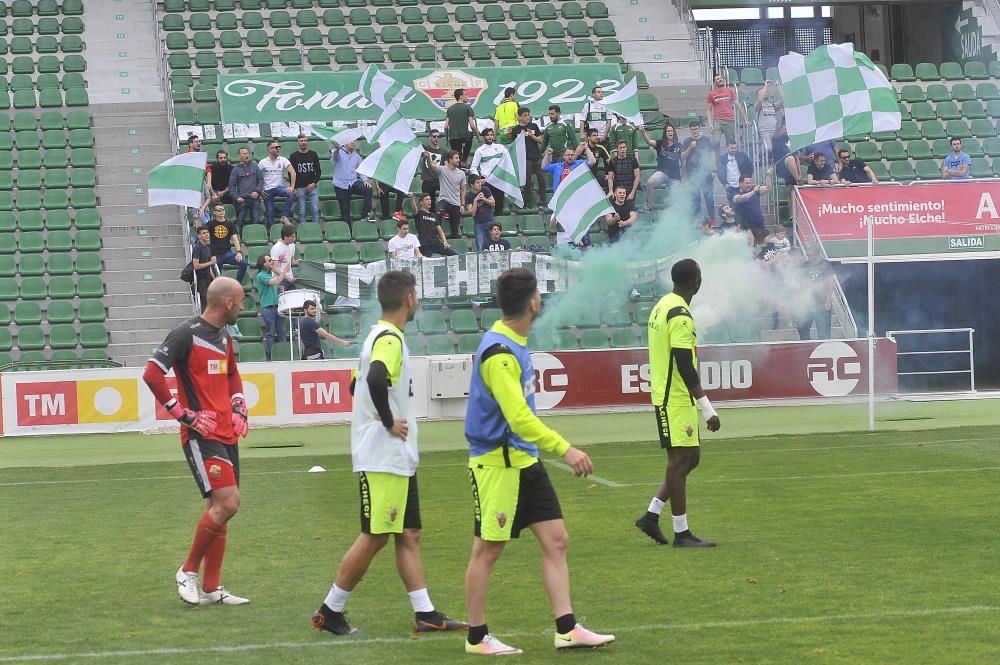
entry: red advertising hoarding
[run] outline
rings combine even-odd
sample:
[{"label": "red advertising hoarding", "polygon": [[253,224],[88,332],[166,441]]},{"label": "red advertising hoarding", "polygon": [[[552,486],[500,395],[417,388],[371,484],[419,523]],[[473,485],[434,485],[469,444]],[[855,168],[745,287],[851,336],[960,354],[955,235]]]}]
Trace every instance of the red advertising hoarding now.
[{"label": "red advertising hoarding", "polygon": [[[854,258],[867,256],[867,226],[872,224],[876,256],[920,254],[957,254],[976,252],[1000,251],[1000,181],[973,180],[892,186],[888,185],[856,187],[837,186],[825,187],[805,187],[797,189],[801,202],[797,212],[805,212],[809,219],[798,219],[800,232],[806,239],[814,229],[830,259]],[[810,222],[812,229],[801,229]]]},{"label": "red advertising hoarding", "polygon": [[[711,400],[722,401],[859,396],[868,392],[867,340],[834,340],[819,342],[792,342],[776,344],[738,344],[700,347],[698,353],[702,386]],[[532,353],[532,359],[536,375],[536,406],[541,409],[595,407],[650,404],[648,352],[644,349],[623,350]],[[879,339],[876,346],[876,393],[893,393],[897,391],[896,346],[891,340]]]}]

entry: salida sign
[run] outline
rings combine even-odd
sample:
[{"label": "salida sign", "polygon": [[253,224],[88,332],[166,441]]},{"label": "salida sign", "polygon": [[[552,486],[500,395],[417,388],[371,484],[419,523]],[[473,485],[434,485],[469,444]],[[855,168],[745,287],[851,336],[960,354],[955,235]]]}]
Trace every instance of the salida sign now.
[{"label": "salida sign", "polygon": [[[702,386],[711,399],[723,401],[762,399],[837,397],[866,394],[868,387],[867,340],[839,340],[822,342],[792,342],[785,344],[743,344],[699,347],[699,369]],[[535,401],[539,409],[615,406],[626,404],[645,405],[650,403],[650,373],[647,351],[642,348],[601,352],[568,352],[532,353],[532,359],[536,374]],[[876,392],[891,393],[897,391],[896,346],[891,340],[879,339],[876,348]]]}]

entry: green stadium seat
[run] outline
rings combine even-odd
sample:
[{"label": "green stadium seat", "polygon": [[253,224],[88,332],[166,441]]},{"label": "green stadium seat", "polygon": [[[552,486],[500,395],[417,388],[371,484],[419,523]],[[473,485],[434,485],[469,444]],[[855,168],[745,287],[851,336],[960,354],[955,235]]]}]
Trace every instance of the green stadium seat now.
[{"label": "green stadium seat", "polygon": [[38,277],[43,276],[47,273],[44,259],[41,254],[28,254],[22,253],[18,262],[18,274],[22,277]]},{"label": "green stadium seat", "polygon": [[923,121],[937,119],[937,114],[931,104],[927,102],[916,102],[911,105],[910,112],[912,118],[917,121]]},{"label": "green stadium seat", "polygon": [[18,325],[37,325],[41,323],[42,319],[42,315],[41,308],[38,302],[21,301],[16,303],[14,310],[14,314],[13,321]]},{"label": "green stadium seat", "polygon": [[41,171],[26,171],[28,170],[19,172],[17,180],[17,185],[19,190],[40,190],[42,182]]},{"label": "green stadium seat", "polygon": [[370,45],[378,43],[378,36],[374,28],[367,26],[362,26],[355,29],[353,37],[356,44],[363,45]]},{"label": "green stadium seat", "polygon": [[912,166],[906,161],[899,161],[889,163],[889,175],[891,179],[899,181],[906,181],[916,179],[916,174]]},{"label": "green stadium seat", "polygon": [[911,82],[916,80],[913,69],[909,64],[901,63],[893,65],[891,69],[891,79],[898,82]]},{"label": "green stadium seat", "polygon": [[69,204],[69,200],[65,190],[46,190],[43,201],[43,206],[48,210],[57,210],[67,208]]},{"label": "green stadium seat", "polygon": [[12,338],[10,330],[6,328],[0,329],[0,350],[4,351],[0,360],[0,364],[4,365],[8,365],[12,362],[10,354],[8,353],[12,348]]},{"label": "green stadium seat", "polygon": [[[95,230],[100,228],[101,224],[101,220],[99,212],[94,209],[87,209],[76,212],[75,218],[75,225],[77,229]],[[49,225],[51,229],[52,212],[49,212]],[[77,172],[74,169],[74,174]]]},{"label": "green stadium seat", "polygon": [[78,252],[74,263],[75,271],[79,274],[100,274],[104,271],[102,261],[98,252]]},{"label": "green stadium seat", "polygon": [[82,38],[78,35],[64,35],[60,41],[59,46],[59,50],[64,54],[72,54],[81,53],[83,50],[83,43]]},{"label": "green stadium seat", "polygon": [[[85,88],[70,88],[65,91],[65,105],[70,107],[77,106],[89,106],[89,97]],[[42,98],[48,92],[57,93],[60,91],[42,91]],[[40,105],[45,106],[42,100],[40,96]],[[60,105],[53,102],[51,106],[56,106]]]},{"label": "green stadium seat", "polygon": [[49,275],[70,275],[75,272],[73,260],[71,255],[67,253],[50,253],[46,262],[46,270]]},{"label": "green stadium seat", "polygon": [[949,101],[939,103],[936,108],[937,117],[942,120],[953,120],[961,118],[962,114],[955,102]]},{"label": "green stadium seat", "polygon": [[50,327],[49,340],[49,347],[53,349],[75,349],[78,344],[77,333],[72,324],[57,324]]},{"label": "green stadium seat", "polygon": [[22,352],[22,360],[25,359],[23,351],[42,351],[46,346],[46,341],[44,332],[41,326],[24,326],[18,328],[17,342],[17,346]]},{"label": "green stadium seat", "polygon": [[971,84],[963,83],[955,83],[951,89],[951,101],[960,102],[977,99],[976,93]]},{"label": "green stadium seat", "polygon": [[[936,81],[940,79],[937,67],[932,63],[917,63],[915,70],[915,74],[916,78],[922,81]],[[893,73],[896,69],[895,65],[893,67]],[[895,79],[899,81],[904,79]],[[894,74],[893,78],[896,78]]]},{"label": "green stadium seat", "polygon": [[986,138],[995,136],[997,132],[994,124],[992,120],[983,118],[977,118],[972,120],[971,125],[971,131],[973,135],[979,138]]},{"label": "green stadium seat", "polygon": [[929,120],[922,123],[920,129],[922,137],[928,140],[932,140],[946,137],[946,132],[943,124],[937,120]]},{"label": "green stadium seat", "polygon": [[19,294],[21,299],[26,300],[44,300],[47,296],[47,289],[45,281],[42,277],[23,277],[19,285]]},{"label": "green stadium seat", "polygon": [[239,25],[236,14],[232,11],[219,11],[215,19],[215,26],[217,31],[234,31],[238,29]]},{"label": "green stadium seat", "polygon": [[436,310],[421,310],[416,317],[417,326],[421,333],[432,335],[433,334],[442,334],[447,332],[447,328],[442,311]]},{"label": "green stadium seat", "polygon": [[923,180],[933,180],[941,178],[941,169],[938,163],[934,160],[920,160],[915,163],[915,173],[917,178]]},{"label": "green stadium seat", "polygon": [[73,299],[76,295],[76,288],[72,278],[68,276],[55,276],[50,278],[48,285],[48,293],[50,298],[55,299]]},{"label": "green stadium seat", "polygon": [[77,282],[77,293],[80,298],[103,298],[104,294],[104,285],[100,275],[81,275]]},{"label": "green stadium seat", "polygon": [[[239,346],[239,363],[250,362],[266,362],[267,360],[264,346],[260,343],[248,342],[241,342]],[[244,325],[241,321],[240,326]]]},{"label": "green stadium seat", "polygon": [[977,100],[962,101],[961,114],[964,118],[971,120],[979,120],[987,118],[986,110],[982,103]]},{"label": "green stadium seat", "polygon": [[358,252],[352,244],[344,243],[334,245],[331,254],[331,259],[333,263],[347,265],[358,263]]},{"label": "green stadium seat", "polygon": [[595,20],[592,29],[594,35],[598,37],[616,37],[616,32],[615,27],[612,21],[605,19]]},{"label": "green stadium seat", "polygon": [[104,325],[100,323],[86,323],[81,326],[80,331],[80,339],[81,345],[85,348],[106,348],[109,342],[108,333]]},{"label": "green stadium seat", "polygon": [[[915,160],[932,158],[933,154],[930,146],[926,141],[919,140],[917,141],[911,141],[907,144],[906,151],[902,156],[893,156],[893,159],[903,159],[908,157]],[[886,154],[886,144],[883,144],[883,157],[888,160],[891,158]]]},{"label": "green stadium seat", "polygon": [[975,98],[983,101],[987,101],[1000,99],[1000,92],[998,92],[997,86],[991,82],[987,82],[976,85]]},{"label": "green stadium seat", "polygon": [[269,25],[273,30],[287,28],[292,28],[292,20],[290,14],[286,11],[280,10],[278,11],[272,11],[268,19]]},{"label": "green stadium seat", "polygon": [[[17,230],[25,231],[42,231],[45,227],[44,220],[41,211],[25,211],[19,213],[16,223]],[[4,225],[3,231],[14,231],[14,215],[3,215],[0,219]],[[22,172],[19,176],[23,176],[26,172]],[[9,226],[6,225],[9,221]]]},{"label": "green stadium seat", "polygon": [[449,355],[455,353],[455,347],[448,335],[431,335],[426,338],[426,351],[427,355]]},{"label": "green stadium seat", "polygon": [[352,339],[357,336],[357,332],[353,316],[349,314],[334,314],[330,319],[327,329],[334,335],[343,339]]},{"label": "green stadium seat", "polygon": [[4,327],[8,326],[11,322],[11,313],[9,307],[6,303],[0,303],[0,326]]},{"label": "green stadium seat", "polygon": [[46,312],[46,320],[52,324],[67,324],[74,322],[76,315],[72,302],[64,300],[49,302]]},{"label": "green stadium seat", "polygon": [[608,347],[608,337],[602,330],[585,330],[581,336],[581,347],[585,349],[599,349]]},{"label": "green stadium seat", "polygon": [[947,137],[955,137],[963,139],[972,138],[972,133],[968,124],[963,120],[954,119],[952,120],[948,120],[945,129],[945,133]]},{"label": "green stadium seat", "polygon": [[900,99],[905,102],[912,103],[925,101],[927,99],[924,90],[921,86],[914,84],[906,84],[908,85],[903,85],[900,91]]},{"label": "green stadium seat", "polygon": [[458,310],[453,312],[450,321],[450,328],[452,332],[460,334],[471,333],[479,333],[479,326],[474,312],[470,310]]},{"label": "green stadium seat", "polygon": [[993,171],[989,161],[981,157],[972,157],[972,165],[970,169],[970,173],[973,178],[988,178],[993,177]]},{"label": "green stadium seat", "polygon": [[41,206],[41,199],[38,191],[19,191],[16,197],[16,206],[19,211],[38,210]]},{"label": "green stadium seat", "polygon": [[961,80],[965,78],[965,75],[960,64],[955,62],[945,62],[941,64],[940,69],[941,78],[948,81]]},{"label": "green stadium seat", "polygon": [[574,55],[578,57],[595,56],[597,52],[593,43],[589,40],[582,39],[574,42]]},{"label": "green stadium seat", "polygon": [[458,341],[458,353],[463,354],[475,354],[481,342],[481,335],[477,333],[478,334],[467,334],[459,336]]}]

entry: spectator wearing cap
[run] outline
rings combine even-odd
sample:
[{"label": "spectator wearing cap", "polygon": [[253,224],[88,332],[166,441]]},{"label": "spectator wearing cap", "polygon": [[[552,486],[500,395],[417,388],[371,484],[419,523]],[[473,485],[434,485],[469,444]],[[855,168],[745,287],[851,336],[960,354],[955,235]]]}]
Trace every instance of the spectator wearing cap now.
[{"label": "spectator wearing cap", "polygon": [[739,182],[743,176],[753,176],[753,168],[750,158],[746,153],[739,151],[735,139],[727,142],[727,152],[720,153],[717,163],[717,176],[720,182],[726,189],[727,199],[731,204],[735,195],[739,193]]},{"label": "spectator wearing cap", "polygon": [[879,182],[871,168],[861,159],[851,159],[850,151],[845,148],[838,149],[839,164],[838,177],[841,183],[845,185],[862,184],[878,184]]},{"label": "spectator wearing cap", "polygon": [[529,200],[528,195],[531,189],[530,183],[533,176],[536,181],[537,204],[541,206],[545,203],[546,186],[544,174],[540,167],[541,155],[539,145],[544,141],[541,129],[531,119],[530,110],[526,107],[521,107],[518,112],[518,122],[511,132],[514,138],[523,133],[525,137],[525,185],[521,189],[523,202],[527,205]]},{"label": "spectator wearing cap", "polygon": [[971,158],[968,154],[962,151],[962,142],[960,138],[952,137],[950,143],[953,152],[943,159],[942,170],[942,178],[950,180],[963,180],[972,178],[969,172],[972,163]]},{"label": "spectator wearing cap", "polygon": [[702,135],[701,121],[696,119],[689,122],[690,137],[682,144],[681,157],[684,170],[684,179],[691,182],[693,194],[693,213],[697,216],[701,209],[703,199],[705,207],[704,219],[710,219],[714,210],[714,186],[712,177],[716,159],[716,153],[715,144],[711,138]]},{"label": "spectator wearing cap", "polygon": [[509,251],[511,247],[510,243],[505,239],[501,237],[502,233],[502,227],[500,223],[494,221],[490,226],[490,238],[483,251]]},{"label": "spectator wearing cap", "polygon": [[504,99],[496,108],[494,120],[494,130],[495,136],[498,142],[503,145],[510,144],[513,140],[513,129],[517,122],[517,113],[519,106],[515,98],[516,91],[514,87],[508,87],[504,89]]},{"label": "spectator wearing cap", "polygon": [[488,241],[489,235],[489,228],[494,220],[494,209],[495,201],[492,190],[485,182],[483,176],[471,175],[469,179],[470,189],[466,194],[465,200],[467,212],[473,217],[477,251],[483,251]]},{"label": "spectator wearing cap", "polygon": [[749,120],[735,90],[727,85],[724,77],[720,74],[716,74],[713,80],[714,87],[707,95],[707,124],[710,135],[714,135],[716,131],[724,136],[727,140],[735,140],[735,113],[734,109],[738,109],[740,114],[743,118],[745,124],[749,125]]},{"label": "spectator wearing cap", "polygon": [[474,110],[468,102],[468,96],[465,89],[459,88],[454,91],[455,102],[447,107],[444,129],[449,141],[450,148],[460,153],[460,162],[463,169],[467,166],[473,138],[479,135]]},{"label": "spectator wearing cap", "polygon": [[[426,193],[421,193],[415,205],[416,211],[414,218],[417,236],[420,243],[420,251],[423,256],[428,257],[435,255],[452,256],[458,253],[451,247],[444,233],[439,216],[431,207],[431,196]],[[398,221],[405,218],[400,214],[395,217]]]}]

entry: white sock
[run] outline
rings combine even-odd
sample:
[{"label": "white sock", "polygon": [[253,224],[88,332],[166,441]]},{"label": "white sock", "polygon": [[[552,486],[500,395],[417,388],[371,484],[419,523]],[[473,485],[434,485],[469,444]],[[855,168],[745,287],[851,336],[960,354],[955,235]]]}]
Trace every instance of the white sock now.
[{"label": "white sock", "polygon": [[654,496],[650,503],[648,508],[648,512],[658,515],[660,515],[662,511],[665,506],[665,502],[661,500]]},{"label": "white sock", "polygon": [[337,612],[342,612],[351,593],[352,592],[341,589],[334,584],[327,596],[324,603],[330,609]]},{"label": "white sock", "polygon": [[430,599],[426,588],[422,588],[408,593],[412,606],[415,612],[430,612],[434,611],[434,607]]},{"label": "white sock", "polygon": [[681,533],[688,530],[688,527],[686,515],[687,514],[679,515],[680,516],[675,515],[672,517],[673,523],[673,527],[674,533]]}]

